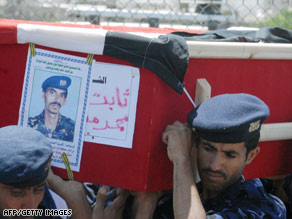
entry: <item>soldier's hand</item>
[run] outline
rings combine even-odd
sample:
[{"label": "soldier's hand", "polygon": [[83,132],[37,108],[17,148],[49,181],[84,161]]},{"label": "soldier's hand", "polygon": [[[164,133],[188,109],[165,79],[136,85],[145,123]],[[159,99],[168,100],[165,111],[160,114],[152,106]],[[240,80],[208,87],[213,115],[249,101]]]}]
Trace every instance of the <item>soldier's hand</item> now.
[{"label": "soldier's hand", "polygon": [[72,219],[85,218],[83,219],[91,218],[92,212],[92,210],[87,200],[84,188],[82,183],[73,180],[67,181],[64,180],[60,177],[54,174],[50,167],[49,174],[47,180],[47,184],[48,188],[49,188],[60,196],[65,200],[68,206],[68,208],[72,209]]},{"label": "soldier's hand", "polygon": [[181,160],[181,159],[190,158],[192,142],[192,132],[190,128],[187,125],[177,121],[172,124],[173,125],[167,125],[166,129],[162,135],[162,140],[164,143],[168,145],[167,148],[168,155],[169,159],[173,162]]},{"label": "soldier's hand", "polygon": [[129,195],[129,191],[118,188],[117,191],[117,196],[109,205],[104,208],[104,206],[107,194],[107,191],[105,187],[101,187],[98,191],[96,199],[96,204],[93,210],[93,212],[92,219],[122,219],[123,212],[125,205],[127,199]]},{"label": "soldier's hand", "polygon": [[157,207],[157,203],[159,199],[163,194],[163,191],[151,192],[147,192],[131,191],[131,193],[134,197],[134,200],[132,208],[131,217],[133,219],[152,219],[156,208]]},{"label": "soldier's hand", "polygon": [[83,184],[77,181],[71,180],[67,181],[62,179],[62,178],[57,175],[54,174],[51,168],[50,167],[49,174],[47,180],[47,186],[52,190],[64,198],[70,198],[73,196],[79,196],[86,193],[85,192],[84,189]]}]

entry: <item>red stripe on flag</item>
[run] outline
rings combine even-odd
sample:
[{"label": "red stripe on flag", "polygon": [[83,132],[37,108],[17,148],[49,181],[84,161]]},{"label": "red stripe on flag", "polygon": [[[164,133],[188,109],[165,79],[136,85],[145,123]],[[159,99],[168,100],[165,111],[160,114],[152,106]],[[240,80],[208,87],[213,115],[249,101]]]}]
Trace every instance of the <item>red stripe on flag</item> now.
[{"label": "red stripe on flag", "polygon": [[0,23],[0,44],[17,44],[17,22],[15,22],[8,20],[4,19],[3,21],[1,18]]}]

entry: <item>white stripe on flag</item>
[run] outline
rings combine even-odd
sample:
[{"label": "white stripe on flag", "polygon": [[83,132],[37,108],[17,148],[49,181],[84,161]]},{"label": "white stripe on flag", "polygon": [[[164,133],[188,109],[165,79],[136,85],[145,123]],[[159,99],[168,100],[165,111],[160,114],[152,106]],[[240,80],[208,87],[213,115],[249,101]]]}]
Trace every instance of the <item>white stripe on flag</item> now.
[{"label": "white stripe on flag", "polygon": [[33,43],[39,45],[60,49],[79,52],[94,54],[102,55],[103,53],[105,38],[107,30],[99,29],[79,28],[73,27],[51,26],[46,25],[24,24],[17,24],[17,42],[20,44],[29,43]]}]

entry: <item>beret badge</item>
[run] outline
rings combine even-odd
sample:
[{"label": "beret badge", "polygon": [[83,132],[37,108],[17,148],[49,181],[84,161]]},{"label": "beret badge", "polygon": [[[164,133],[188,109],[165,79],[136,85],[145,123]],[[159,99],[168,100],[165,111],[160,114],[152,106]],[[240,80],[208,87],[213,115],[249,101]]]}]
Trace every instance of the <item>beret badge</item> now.
[{"label": "beret badge", "polygon": [[250,123],[249,132],[251,132],[255,131],[259,129],[261,124],[261,122],[260,124],[261,120],[257,120],[257,121]]},{"label": "beret badge", "polygon": [[60,80],[60,86],[66,86],[67,82],[66,80]]}]

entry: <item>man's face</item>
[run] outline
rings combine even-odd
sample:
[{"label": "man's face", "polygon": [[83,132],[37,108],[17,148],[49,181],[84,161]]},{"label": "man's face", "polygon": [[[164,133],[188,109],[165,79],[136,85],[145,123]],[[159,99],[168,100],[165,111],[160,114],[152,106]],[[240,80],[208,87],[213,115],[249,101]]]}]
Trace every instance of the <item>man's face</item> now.
[{"label": "man's face", "polygon": [[48,87],[45,92],[42,93],[42,96],[44,100],[45,104],[45,110],[52,114],[59,114],[61,107],[65,104],[66,100],[66,96],[67,94],[66,90],[56,88],[52,87]]},{"label": "man's face", "polygon": [[23,188],[19,188],[11,186],[10,186],[0,183],[0,205],[1,213],[2,213],[4,209],[37,209],[44,196],[44,189],[45,183],[40,183],[42,184],[33,187]]},{"label": "man's face", "polygon": [[197,161],[199,174],[203,185],[204,190],[211,191],[211,193],[218,194],[223,190],[232,184],[239,179],[246,164],[249,164],[254,158],[259,151],[259,148],[254,149],[249,153],[246,159],[246,151],[245,142],[237,143],[216,143],[205,140],[201,138],[200,142],[199,142],[197,155],[198,157]]}]

